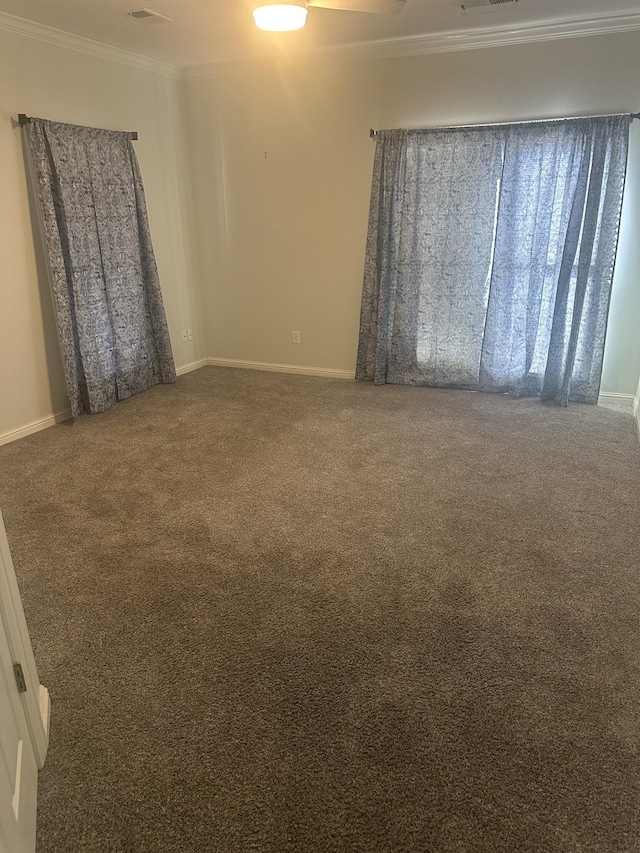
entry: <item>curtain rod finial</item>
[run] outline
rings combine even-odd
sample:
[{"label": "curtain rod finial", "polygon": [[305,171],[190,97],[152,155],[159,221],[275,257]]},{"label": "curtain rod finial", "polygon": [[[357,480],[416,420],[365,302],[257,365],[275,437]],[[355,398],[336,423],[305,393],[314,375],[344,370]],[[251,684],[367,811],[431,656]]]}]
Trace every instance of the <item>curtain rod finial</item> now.
[{"label": "curtain rod finial", "polygon": [[370,138],[375,138],[377,135],[377,131],[372,128],[370,128]]}]

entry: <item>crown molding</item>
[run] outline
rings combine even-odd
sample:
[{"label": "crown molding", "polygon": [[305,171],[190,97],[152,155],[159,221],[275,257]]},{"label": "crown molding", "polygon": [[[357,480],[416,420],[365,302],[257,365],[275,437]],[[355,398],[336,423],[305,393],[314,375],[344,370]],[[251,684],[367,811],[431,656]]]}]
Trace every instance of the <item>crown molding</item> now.
[{"label": "crown molding", "polygon": [[183,72],[182,68],[84,37],[24,19],[4,12],[0,12],[0,29],[51,44],[112,61],[173,79],[183,79]]},{"label": "crown molding", "polygon": [[[487,48],[551,40],[619,33],[640,30],[640,12],[626,15],[604,16],[588,19],[554,22],[518,27],[493,27],[464,32],[448,32],[327,48],[291,55],[286,62],[292,65],[300,61],[317,61],[335,64],[380,60],[429,54]],[[267,57],[228,61],[185,67],[159,61],[130,51],[5,13],[0,11],[0,29],[174,79],[193,81],[221,78],[241,74],[262,73],[276,63],[281,64],[283,57],[271,58]]]},{"label": "crown molding", "polygon": [[[640,13],[538,24],[519,27],[496,27],[464,32],[449,32],[413,37],[392,39],[316,50],[311,52],[297,54],[297,60],[313,59],[336,64],[365,61],[371,61],[430,54],[496,47],[544,41],[609,34],[640,30]],[[275,60],[257,59],[244,61],[240,60],[188,67],[184,69],[184,78],[188,81],[194,81],[226,77],[241,73],[257,73],[274,64]]]}]

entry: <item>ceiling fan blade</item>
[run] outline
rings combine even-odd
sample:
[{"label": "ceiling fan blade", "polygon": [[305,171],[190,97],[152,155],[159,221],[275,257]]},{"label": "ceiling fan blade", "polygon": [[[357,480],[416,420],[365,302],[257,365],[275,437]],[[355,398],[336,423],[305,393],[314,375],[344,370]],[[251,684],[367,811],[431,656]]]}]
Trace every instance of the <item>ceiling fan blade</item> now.
[{"label": "ceiling fan blade", "polygon": [[402,11],[406,4],[406,0],[308,0],[308,6],[337,10],[389,14],[396,14]]}]

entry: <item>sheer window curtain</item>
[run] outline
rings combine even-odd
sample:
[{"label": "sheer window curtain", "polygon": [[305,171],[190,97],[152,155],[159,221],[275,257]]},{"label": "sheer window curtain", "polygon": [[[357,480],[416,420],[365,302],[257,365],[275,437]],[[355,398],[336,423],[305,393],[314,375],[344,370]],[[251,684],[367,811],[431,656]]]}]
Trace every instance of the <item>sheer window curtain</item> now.
[{"label": "sheer window curtain", "polygon": [[32,119],[25,127],[32,173],[40,210],[67,386],[73,416],[104,411],[115,403],[157,384],[173,382],[176,376],[159,281],[150,235],[141,176],[129,134]]},{"label": "sheer window curtain", "polygon": [[610,117],[471,128],[380,132],[377,139],[368,233],[356,378],[384,382],[507,392],[549,400],[597,402],[626,168],[630,116]]}]

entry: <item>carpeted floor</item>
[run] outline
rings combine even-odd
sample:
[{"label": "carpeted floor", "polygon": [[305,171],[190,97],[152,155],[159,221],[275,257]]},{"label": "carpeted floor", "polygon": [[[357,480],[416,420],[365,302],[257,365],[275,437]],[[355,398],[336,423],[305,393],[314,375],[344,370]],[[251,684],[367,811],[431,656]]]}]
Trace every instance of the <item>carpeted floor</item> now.
[{"label": "carpeted floor", "polygon": [[401,851],[484,853],[630,853],[640,848],[640,446],[631,416],[577,404],[566,410],[503,396],[355,383],[208,367],[116,406],[107,413],[52,428],[0,449],[0,499],[40,673],[53,698],[51,746],[40,784],[38,853],[314,853]]}]

